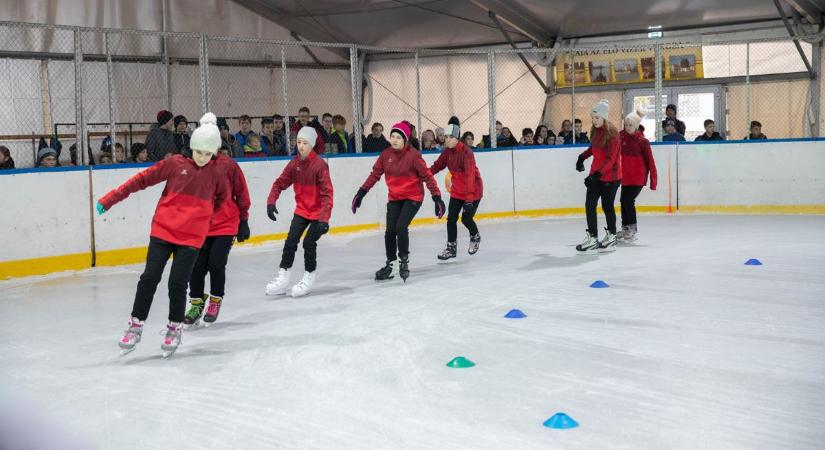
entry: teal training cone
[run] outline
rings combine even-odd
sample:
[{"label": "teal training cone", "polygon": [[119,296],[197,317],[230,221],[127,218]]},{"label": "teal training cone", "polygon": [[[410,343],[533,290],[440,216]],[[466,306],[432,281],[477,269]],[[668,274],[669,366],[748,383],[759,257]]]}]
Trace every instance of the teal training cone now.
[{"label": "teal training cone", "polygon": [[555,414],[544,422],[543,424],[545,427],[557,429],[567,429],[574,428],[578,426],[578,422],[577,422],[569,416],[562,412],[560,412]]},{"label": "teal training cone", "polygon": [[591,288],[608,288],[609,286],[607,283],[601,280],[597,280],[590,285]]},{"label": "teal training cone", "polygon": [[452,359],[447,365],[448,367],[457,368],[468,368],[477,365],[472,361],[462,356],[459,356]]}]

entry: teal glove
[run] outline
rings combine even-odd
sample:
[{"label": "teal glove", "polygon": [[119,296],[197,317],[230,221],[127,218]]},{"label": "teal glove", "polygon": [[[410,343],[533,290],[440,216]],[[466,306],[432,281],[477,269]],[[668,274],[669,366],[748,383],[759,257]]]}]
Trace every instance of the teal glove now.
[{"label": "teal glove", "polygon": [[97,211],[99,215],[101,215],[105,213],[106,211],[105,207],[100,203],[98,202],[96,206]]}]

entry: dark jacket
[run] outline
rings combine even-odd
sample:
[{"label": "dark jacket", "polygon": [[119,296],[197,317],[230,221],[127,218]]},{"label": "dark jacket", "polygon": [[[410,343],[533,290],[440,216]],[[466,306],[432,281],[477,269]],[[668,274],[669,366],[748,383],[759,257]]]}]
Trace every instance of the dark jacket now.
[{"label": "dark jacket", "polygon": [[764,140],[769,139],[762,133],[761,132],[758,136],[754,136],[751,134],[750,134],[743,139],[745,140]]},{"label": "dark jacket", "polygon": [[15,164],[13,158],[9,157],[5,162],[1,163],[0,164],[0,170],[16,169],[15,168]]},{"label": "dark jacket", "polygon": [[706,134],[707,133],[703,133],[695,138],[694,141],[723,141],[724,139],[718,132],[714,132],[709,138]]},{"label": "dark jacket", "polygon": [[177,153],[177,146],[174,134],[171,130],[160,128],[160,124],[153,124],[151,127],[146,139],[145,144],[148,151],[148,155],[149,161],[157,161],[162,160],[167,153]]},{"label": "dark jacket", "polygon": [[183,133],[173,133],[174,139],[176,144],[177,152],[175,152],[179,154],[183,154],[184,150],[188,150],[190,146],[190,135],[185,132]]},{"label": "dark jacket", "polygon": [[386,138],[382,135],[376,139],[371,133],[363,139],[363,153],[378,153],[382,152],[388,147],[390,147],[390,145]]},{"label": "dark jacket", "polygon": [[274,131],[272,141],[266,135],[262,134],[260,136],[261,147],[266,155],[271,156],[289,156],[288,145],[284,131]]}]

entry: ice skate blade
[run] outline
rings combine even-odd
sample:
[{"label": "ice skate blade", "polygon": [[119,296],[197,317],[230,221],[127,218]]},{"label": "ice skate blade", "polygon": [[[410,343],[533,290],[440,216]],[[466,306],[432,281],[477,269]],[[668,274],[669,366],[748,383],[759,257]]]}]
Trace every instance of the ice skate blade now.
[{"label": "ice skate blade", "polygon": [[612,246],[601,248],[601,246],[598,250],[598,253],[611,253],[615,251],[616,250],[616,246],[614,245]]},{"label": "ice skate blade", "polygon": [[595,249],[585,250],[576,250],[577,255],[585,256],[598,255],[598,250],[594,248]]},{"label": "ice skate blade", "polygon": [[120,356],[122,357],[132,352],[137,348],[135,347],[133,347],[129,349],[123,348],[120,351]]},{"label": "ice skate blade", "polygon": [[175,352],[175,350],[164,350],[162,353],[162,358],[166,359],[172,356]]}]

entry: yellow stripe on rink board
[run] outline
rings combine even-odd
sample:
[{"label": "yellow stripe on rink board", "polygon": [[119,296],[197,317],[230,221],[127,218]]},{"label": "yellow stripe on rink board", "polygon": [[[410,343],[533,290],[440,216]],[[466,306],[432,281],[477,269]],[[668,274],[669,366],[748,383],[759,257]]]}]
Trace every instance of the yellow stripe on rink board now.
[{"label": "yellow stripe on rink board", "polygon": [[[91,267],[91,253],[82,253],[0,262],[0,280],[74,270],[83,270]],[[697,206],[681,206],[677,214],[694,213],[729,214],[778,215],[790,214],[807,215],[825,215],[825,205],[760,205],[756,206],[736,205],[701,205]],[[576,215],[584,215],[584,207],[576,208],[557,208],[499,212],[480,213],[475,216],[481,220],[492,219],[550,217]],[[147,246],[131,248],[100,251],[96,252],[96,266],[112,266],[141,263],[145,261]],[[330,234],[343,234],[378,230],[382,227],[377,223],[333,227]],[[250,240],[240,245],[258,245],[269,242],[284,240],[287,233],[270,234],[253,236]],[[423,226],[443,223],[445,219],[440,220],[433,217],[422,217],[413,221],[412,226]],[[668,206],[637,206],[637,211],[644,213],[667,213]]]},{"label": "yellow stripe on rink board", "polygon": [[40,275],[71,270],[81,270],[91,268],[91,253],[83,253],[17,260],[0,262],[0,280],[3,280],[20,277]]}]

